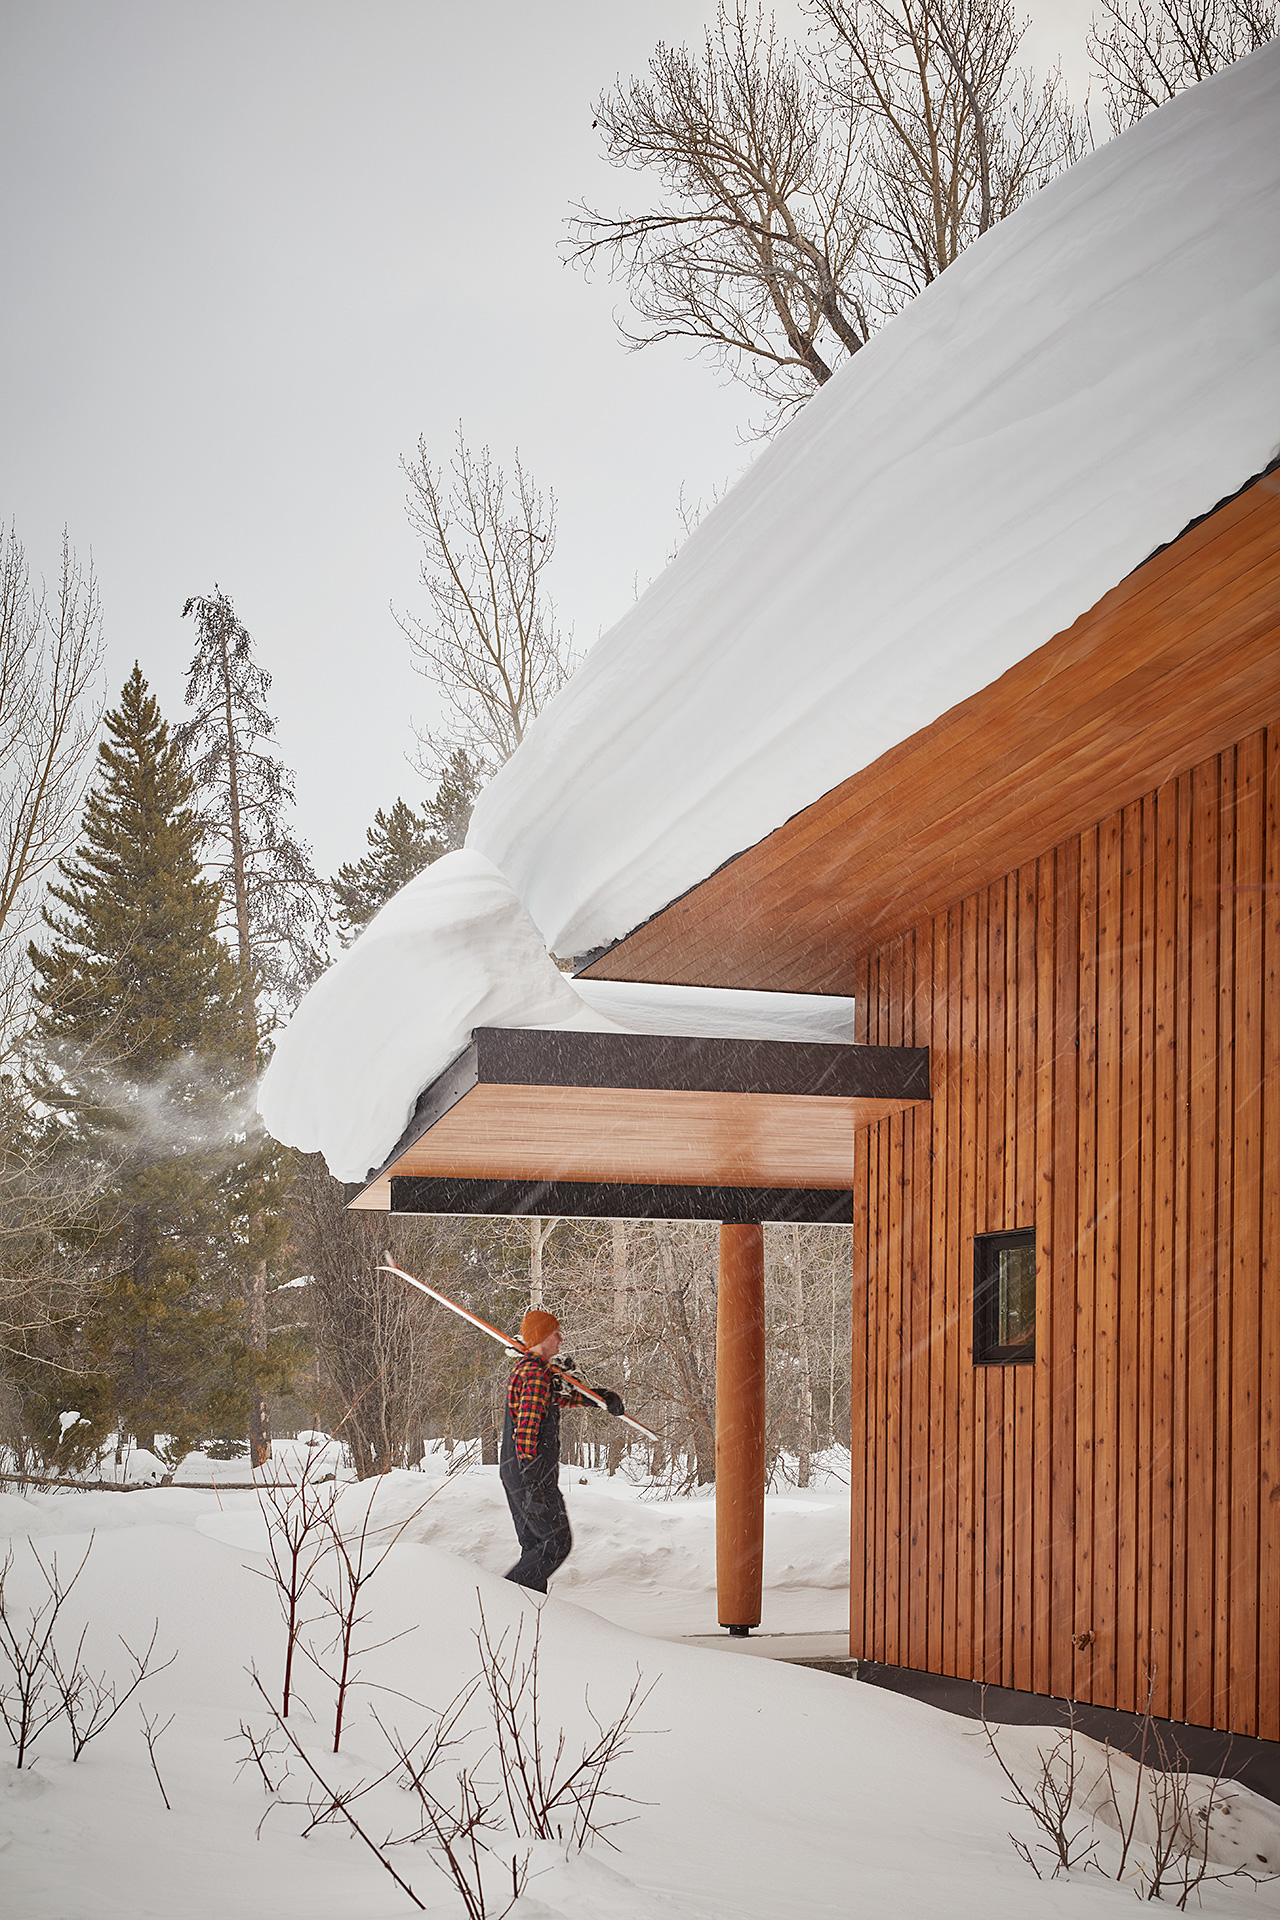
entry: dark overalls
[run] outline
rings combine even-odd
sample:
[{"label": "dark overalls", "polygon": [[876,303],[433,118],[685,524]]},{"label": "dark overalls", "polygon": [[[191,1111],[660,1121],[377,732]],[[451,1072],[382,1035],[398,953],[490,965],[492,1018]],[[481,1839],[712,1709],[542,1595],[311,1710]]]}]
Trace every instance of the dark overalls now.
[{"label": "dark overalls", "polygon": [[549,1577],[566,1559],[573,1545],[566,1507],[558,1486],[560,1407],[588,1404],[548,1368],[550,1393],[540,1423],[535,1457],[523,1460],[517,1452],[512,1411],[512,1398],[521,1369],[544,1363],[532,1359],[522,1361],[513,1374],[508,1396],[500,1454],[500,1476],[508,1501],[522,1554],[506,1576],[509,1581],[545,1594]]}]

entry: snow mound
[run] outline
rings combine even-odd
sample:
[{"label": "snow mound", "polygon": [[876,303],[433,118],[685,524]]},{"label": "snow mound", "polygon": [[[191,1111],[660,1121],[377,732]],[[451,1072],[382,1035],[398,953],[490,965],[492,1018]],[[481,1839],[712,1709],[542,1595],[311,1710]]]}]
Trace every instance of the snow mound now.
[{"label": "snow mound", "polygon": [[[672,1580],[713,1619],[712,1598],[693,1592],[712,1556],[713,1502],[640,1503],[593,1480],[574,1516],[582,1578],[566,1602],[561,1579],[540,1606],[465,1553],[460,1488],[397,1473],[343,1490],[339,1514],[350,1539],[371,1505],[379,1550],[402,1519],[420,1513],[365,1588],[339,1756],[332,1753],[335,1687],[310,1659],[296,1669],[291,1729],[321,1778],[350,1795],[366,1834],[405,1838],[389,1857],[427,1912],[444,1920],[462,1906],[423,1842],[406,1843],[421,1819],[382,1728],[412,1741],[476,1675],[480,1621],[508,1655],[540,1633],[539,1715],[548,1764],[563,1730],[570,1762],[620,1710],[636,1682],[654,1690],[608,1780],[612,1843],[584,1854],[512,1833],[482,1697],[467,1708],[430,1785],[448,1799],[465,1762],[493,1798],[488,1911],[501,1914],[510,1902],[510,1860],[529,1851],[529,1885],[511,1920],[790,1920],[798,1914],[1001,1920],[1090,1920],[1132,1909],[1132,1894],[1093,1872],[1039,1882],[1011,1850],[1009,1829],[1034,1842],[978,1727],[882,1689],[776,1662],[637,1634],[600,1615],[592,1569],[638,1565],[654,1551],[665,1508],[686,1551],[648,1569],[656,1582]],[[60,1652],[72,1652],[83,1628],[88,1667],[118,1677],[129,1668],[120,1640],[145,1647],[157,1620],[157,1659],[175,1658],[73,1763],[62,1722],[39,1736],[33,1769],[0,1764],[0,1870],[6,1914],[41,1920],[383,1920],[416,1910],[341,1821],[315,1822],[316,1784],[277,1732],[266,1764],[274,1796],[249,1760],[242,1725],[266,1735],[271,1723],[249,1671],[278,1699],[285,1642],[256,1495],[170,1490],[0,1497],[0,1559],[13,1547],[7,1595],[18,1620],[48,1595],[28,1540],[69,1574],[94,1543],[57,1632]],[[1230,1866],[1274,1853],[1277,1809],[1235,1786],[1211,1826],[1212,1858]],[[770,1528],[791,1508],[795,1536],[814,1531],[810,1560],[848,1515],[792,1495],[769,1508]],[[1275,1913],[1275,1887],[1213,1888],[1205,1905],[1242,1916]],[[304,1639],[324,1667],[331,1628],[322,1595],[334,1572],[324,1565],[309,1593]],[[1045,1734],[1019,1727],[999,1736],[1018,1777],[1035,1782]],[[1100,1857],[1111,1872],[1119,1855],[1113,1834],[1099,1828]],[[141,1712],[155,1729],[156,1774],[142,1736]],[[1102,1770],[1099,1751],[1086,1742],[1090,1782]],[[514,1553],[509,1518],[498,1550]]]},{"label": "snow mound", "polygon": [[982,238],[820,390],[706,519],[631,612],[599,642],[478,801],[468,842],[503,869],[553,952],[577,954],[618,939],[732,857],[1061,632],[1145,558],[1270,463],[1280,431],[1280,41],[1192,89],[1077,165]]},{"label": "snow mound", "polygon": [[304,1152],[322,1151],[334,1177],[357,1182],[385,1158],[407,1125],[418,1095],[467,1045],[476,1026],[559,1023],[581,1014],[583,1004],[554,965],[507,882],[482,854],[466,850],[444,856],[403,888],[309,992],[278,1042],[259,1089],[259,1110],[272,1136]]},{"label": "snow mound", "polygon": [[854,1000],[839,996],[739,990],[584,979],[574,979],[573,989],[594,1013],[607,1016],[610,1022],[630,1032],[852,1045]]}]

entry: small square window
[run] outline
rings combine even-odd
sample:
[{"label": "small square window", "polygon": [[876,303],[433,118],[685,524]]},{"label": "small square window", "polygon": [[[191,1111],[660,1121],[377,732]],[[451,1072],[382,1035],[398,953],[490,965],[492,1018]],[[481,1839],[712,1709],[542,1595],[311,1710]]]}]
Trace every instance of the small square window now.
[{"label": "small square window", "polygon": [[974,1236],[974,1364],[1006,1364],[1035,1361],[1036,1240],[1033,1229]]}]

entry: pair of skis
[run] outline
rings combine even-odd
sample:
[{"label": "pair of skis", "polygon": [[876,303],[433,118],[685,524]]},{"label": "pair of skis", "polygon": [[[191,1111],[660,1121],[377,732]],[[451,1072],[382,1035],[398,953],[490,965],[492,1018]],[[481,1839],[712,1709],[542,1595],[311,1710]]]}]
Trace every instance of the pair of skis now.
[{"label": "pair of skis", "polygon": [[[508,1336],[477,1315],[434,1288],[415,1278],[398,1265],[388,1251],[379,1270],[393,1274],[447,1308],[496,1341],[508,1351],[521,1356],[529,1355],[530,1349],[521,1341]],[[580,1394],[603,1411],[608,1412],[607,1404],[601,1396],[588,1387],[569,1368],[550,1362],[551,1366]],[[651,1441],[657,1441],[659,1436],[627,1414],[619,1416],[624,1423]]]}]

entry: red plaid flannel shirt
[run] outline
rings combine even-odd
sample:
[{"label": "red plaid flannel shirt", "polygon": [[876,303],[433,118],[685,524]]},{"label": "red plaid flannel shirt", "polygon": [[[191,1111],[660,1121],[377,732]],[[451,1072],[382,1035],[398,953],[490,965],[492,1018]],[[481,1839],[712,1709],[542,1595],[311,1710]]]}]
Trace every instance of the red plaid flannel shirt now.
[{"label": "red plaid flannel shirt", "polygon": [[517,1456],[530,1461],[536,1456],[542,1420],[551,1402],[567,1407],[591,1404],[538,1356],[530,1354],[520,1361],[512,1373],[508,1395],[508,1406],[511,1413]]}]

